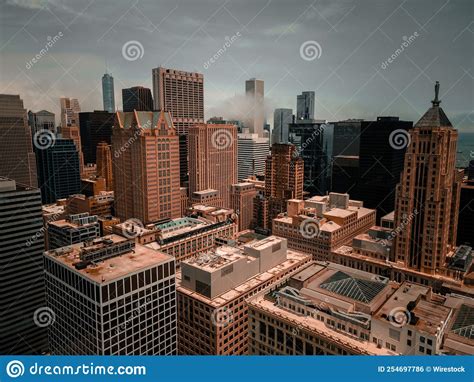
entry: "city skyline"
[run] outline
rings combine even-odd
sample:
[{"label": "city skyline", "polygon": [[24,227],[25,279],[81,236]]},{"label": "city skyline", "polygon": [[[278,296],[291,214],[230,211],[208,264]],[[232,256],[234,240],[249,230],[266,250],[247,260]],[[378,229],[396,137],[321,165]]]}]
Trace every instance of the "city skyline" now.
[{"label": "city skyline", "polygon": [[[206,119],[218,114],[229,120],[232,116],[224,113],[229,103],[237,104],[243,95],[242,83],[253,76],[266,82],[267,119],[271,121],[274,108],[296,108],[296,95],[304,91],[316,91],[316,117],[333,121],[349,118],[375,119],[378,115],[396,115],[405,120],[417,120],[423,113],[423,95],[428,93],[435,79],[445,84],[440,96],[454,123],[461,132],[472,129],[472,65],[465,60],[470,40],[469,2],[405,2],[398,4],[383,2],[359,4],[355,2],[319,3],[300,1],[294,7],[270,1],[233,4],[229,2],[163,3],[161,14],[154,18],[154,9],[149,2],[143,1],[132,4],[115,2],[113,7],[90,5],[81,1],[65,4],[43,2],[9,0],[2,7],[2,25],[3,31],[1,41],[3,75],[0,83],[1,93],[20,93],[28,110],[49,110],[59,116],[57,98],[62,96],[78,98],[83,110],[101,110],[102,99],[100,80],[105,68],[105,61],[115,81],[115,98],[120,99],[121,89],[136,86],[152,87],[151,70],[159,65],[202,73],[206,79],[204,91]],[[316,58],[303,55],[312,53],[303,44],[315,41],[308,48],[316,50]],[[359,18],[369,12],[371,17],[360,23]],[[166,38],[159,36],[161,30],[167,30]],[[127,26],[123,26],[123,17],[127,18]],[[280,65],[272,65],[276,57]],[[172,26],[176,23],[180,24],[179,30]],[[47,52],[41,51],[48,43]],[[39,60],[31,61],[38,54]],[[440,22],[443,28],[435,28]]]}]

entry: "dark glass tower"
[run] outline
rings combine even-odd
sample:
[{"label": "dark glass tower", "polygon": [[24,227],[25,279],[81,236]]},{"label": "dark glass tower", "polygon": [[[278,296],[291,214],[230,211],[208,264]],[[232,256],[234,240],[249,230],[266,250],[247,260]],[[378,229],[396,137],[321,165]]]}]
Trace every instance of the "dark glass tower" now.
[{"label": "dark glass tower", "polygon": [[104,111],[97,111],[91,112],[85,112],[79,113],[79,120],[82,150],[84,157],[84,163],[96,163],[96,155],[97,147],[100,142],[105,142],[110,145],[111,144],[112,126],[113,128],[115,114]]},{"label": "dark glass tower", "polygon": [[42,320],[46,319],[51,321],[53,317],[46,307],[43,270],[43,254],[44,248],[43,225],[41,203],[41,195],[39,189],[23,187],[8,179],[0,178],[0,327],[0,355],[11,354],[42,354],[48,350],[46,326],[48,322]]},{"label": "dark glass tower", "polygon": [[105,111],[107,111],[111,113],[115,112],[114,86],[114,81],[113,77],[109,74],[107,73],[103,75],[102,80],[103,102],[103,106]]},{"label": "dark glass tower", "polygon": [[36,151],[38,174],[38,178],[41,190],[42,200],[44,204],[49,203],[54,203],[57,199],[66,198],[70,195],[80,193],[81,187],[79,160],[79,155],[73,140],[57,138],[53,145],[43,150],[37,149]]},{"label": "dark glass tower", "polygon": [[151,90],[147,88],[140,86],[122,89],[123,112],[133,112],[134,110],[141,111],[153,111],[153,100]]},{"label": "dark glass tower", "polygon": [[378,117],[376,121],[365,121],[361,122],[359,169],[360,176],[356,193],[358,198],[364,201],[365,207],[377,210],[377,222],[383,216],[393,211],[395,206],[395,189],[400,180],[400,175],[403,169],[406,147],[409,141],[408,130],[412,128],[414,122],[408,121],[400,121],[398,117]]}]

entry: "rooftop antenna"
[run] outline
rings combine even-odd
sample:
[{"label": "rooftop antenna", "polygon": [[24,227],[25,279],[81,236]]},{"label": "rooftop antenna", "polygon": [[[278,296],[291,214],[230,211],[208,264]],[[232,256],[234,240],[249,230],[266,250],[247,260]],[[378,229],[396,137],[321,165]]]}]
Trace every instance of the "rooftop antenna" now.
[{"label": "rooftop antenna", "polygon": [[439,81],[436,81],[435,86],[435,99],[431,101],[433,106],[434,107],[438,107],[441,102],[441,100],[439,100],[439,90],[440,86]]}]

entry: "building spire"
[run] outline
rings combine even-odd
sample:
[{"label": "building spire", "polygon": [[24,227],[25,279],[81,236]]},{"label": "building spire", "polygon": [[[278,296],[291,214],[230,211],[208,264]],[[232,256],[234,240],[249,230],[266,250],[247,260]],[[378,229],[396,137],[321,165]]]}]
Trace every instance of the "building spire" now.
[{"label": "building spire", "polygon": [[439,97],[439,88],[440,86],[439,81],[436,81],[435,86],[435,99],[431,101],[433,106],[434,107],[438,107],[441,102],[438,97]]}]

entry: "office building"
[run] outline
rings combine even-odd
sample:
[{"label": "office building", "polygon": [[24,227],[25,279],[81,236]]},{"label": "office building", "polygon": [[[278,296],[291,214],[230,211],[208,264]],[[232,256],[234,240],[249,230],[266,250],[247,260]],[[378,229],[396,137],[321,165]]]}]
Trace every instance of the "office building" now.
[{"label": "office building", "polygon": [[265,172],[265,161],[269,153],[269,139],[265,137],[260,137],[256,134],[251,134],[245,128],[243,133],[238,134],[238,180],[241,181],[252,176],[263,176]]},{"label": "office building", "polygon": [[290,142],[296,146],[296,155],[303,159],[304,165],[304,191],[311,195],[326,195],[331,189],[332,161],[332,152],[334,126],[323,121],[306,119],[302,120],[297,120],[289,126]]},{"label": "office building", "polygon": [[244,121],[245,128],[248,128],[251,134],[256,134],[260,137],[265,137],[264,131],[265,117],[264,88],[264,81],[259,79],[251,78],[245,82],[245,94],[248,101],[249,109],[245,111],[246,115]]},{"label": "office building", "polygon": [[296,272],[311,260],[308,255],[287,250],[285,238],[269,237],[263,240],[255,241],[240,247],[222,246],[181,263],[181,271],[177,273],[178,315],[178,348],[180,354],[244,355],[248,353],[248,309],[246,300],[257,293],[277,286],[287,277]]},{"label": "office building", "polygon": [[23,186],[10,179],[0,178],[0,299],[0,355],[27,354],[33,355],[43,354],[48,351],[48,344],[46,328],[37,325],[38,316],[46,306],[45,298],[42,255],[44,248],[42,213],[41,206],[41,196],[38,189]]},{"label": "office building", "polygon": [[82,178],[81,181],[81,190],[83,194],[89,197],[90,196],[95,196],[103,193],[106,192],[106,183],[105,178],[95,176],[91,176],[88,178]]},{"label": "office building", "polygon": [[196,192],[212,189],[218,191],[218,196],[221,200],[215,205],[230,208],[230,199],[231,185],[237,182],[237,128],[233,125],[197,124],[189,128],[188,133],[189,177],[189,191],[191,196]]},{"label": "office building", "polygon": [[108,191],[113,191],[114,187],[113,182],[113,172],[112,159],[111,146],[105,142],[100,142],[97,144],[96,155],[96,173],[98,177],[105,179],[106,189]]},{"label": "office building", "polygon": [[134,110],[141,111],[153,111],[153,100],[151,90],[147,88],[140,86],[136,86],[134,87],[122,89],[123,112],[133,112]]},{"label": "office building", "polygon": [[112,130],[114,123],[115,115],[107,111],[96,111],[92,112],[83,112],[79,113],[79,121],[81,144],[85,164],[96,163],[97,159],[96,154],[99,143],[104,142],[110,145],[111,143]]},{"label": "office building", "polygon": [[[466,245],[474,247],[474,236],[473,232],[474,222],[474,175],[471,179],[467,178],[463,180],[461,187],[460,196],[459,211],[457,229],[457,239],[456,241],[457,245]],[[474,161],[470,161],[473,165],[474,168]]]},{"label": "office building", "polygon": [[40,149],[36,150],[38,174],[38,180],[41,191],[43,203],[54,203],[57,199],[66,198],[73,194],[80,193],[81,187],[81,183],[79,157],[76,147],[73,141],[68,139],[56,139],[54,145],[44,149]]},{"label": "office building", "polygon": [[273,219],[273,234],[287,238],[289,248],[311,254],[315,260],[327,261],[332,251],[342,245],[350,243],[355,236],[365,232],[375,224],[375,210],[363,208],[363,202],[349,199],[349,194],[330,193],[329,195],[312,197],[306,200],[289,200],[286,215]]},{"label": "office building", "polygon": [[253,228],[254,224],[254,199],[257,194],[254,183],[244,182],[240,183],[234,184],[231,187],[231,207],[237,215],[238,221],[238,232]]},{"label": "office building", "polygon": [[169,112],[137,112],[117,113],[117,122],[113,129],[112,142],[112,149],[114,153],[113,168],[113,176],[116,216],[123,221],[132,218],[140,219],[145,224],[180,217],[179,146],[178,137]]},{"label": "office building", "polygon": [[474,349],[474,339],[469,334],[470,319],[465,316],[473,311],[472,300],[456,295],[435,295],[429,287],[407,282],[401,284],[390,282],[387,278],[329,263],[316,262],[288,279],[285,286],[266,294],[262,293],[249,300],[250,344],[248,353],[256,355],[418,355],[464,354]]},{"label": "office building", "polygon": [[398,117],[378,117],[376,121],[362,121],[360,139],[359,170],[360,176],[356,192],[353,192],[356,196],[363,199],[366,207],[376,209],[378,222],[381,217],[394,210],[395,204],[395,190],[397,185],[400,181],[400,175],[403,168],[404,157],[409,138],[408,130],[412,127],[412,122],[406,121],[400,121]]},{"label": "office building", "polygon": [[50,112],[46,110],[42,110],[37,112],[28,111],[28,123],[31,129],[32,136],[39,131],[43,130],[47,130],[56,133],[55,114]]},{"label": "office building", "polygon": [[111,74],[105,73],[102,78],[102,84],[103,106],[103,110],[109,113],[115,113],[115,101],[114,84],[114,80]]},{"label": "office building", "polygon": [[26,111],[23,106],[23,102],[18,95],[14,95],[0,94],[0,175],[16,181],[21,186],[37,187],[37,175],[35,154],[33,150],[32,135],[31,131],[28,126],[26,116]]},{"label": "office building", "polygon": [[55,324],[48,327],[51,351],[52,355],[175,355],[177,347],[176,338],[176,307],[175,264],[172,258],[164,254],[139,245],[132,241],[116,235],[111,235],[96,240],[90,243],[81,243],[47,252],[44,257],[47,298],[48,307],[55,312]]},{"label": "office building", "polygon": [[281,108],[279,109],[275,109],[274,114],[274,122],[272,134],[272,144],[277,143],[289,143],[289,124],[293,122],[293,113],[292,109],[287,109]]},{"label": "office building", "polygon": [[72,215],[68,215],[66,219],[53,221],[49,222],[47,227],[49,244],[48,249],[54,249],[63,247],[92,240],[99,237],[99,224],[96,215],[91,216],[88,212]]},{"label": "office building", "polygon": [[357,190],[357,183],[360,175],[359,172],[359,156],[338,155],[333,157],[332,164],[331,189],[332,192],[341,193],[348,193],[362,199],[359,195],[356,194]]},{"label": "office building", "polygon": [[224,117],[219,117],[213,116],[215,117],[211,117],[207,122],[209,124],[222,124],[229,125],[227,124],[234,125],[237,127],[237,131],[238,133],[242,133],[243,129],[243,125],[241,121],[237,120],[226,120],[222,118]]},{"label": "office building", "polygon": [[81,110],[78,99],[63,97],[60,98],[61,120],[61,128],[72,126],[79,126],[79,114]]},{"label": "office building", "polygon": [[330,124],[334,125],[333,150],[333,156],[359,156],[359,151],[361,128],[361,124],[363,120],[359,119],[349,119],[332,123]]},{"label": "office building", "polygon": [[314,120],[315,116],[315,91],[304,91],[301,95],[297,95],[297,114],[296,116],[297,120]]},{"label": "office building", "polygon": [[432,106],[415,125],[410,132],[411,142],[407,149],[404,166],[397,189],[397,201],[395,211],[395,228],[406,222],[403,228],[395,238],[394,248],[396,260],[404,263],[407,267],[416,269],[425,273],[434,274],[442,271],[445,267],[456,244],[456,237],[459,207],[460,183],[455,167],[458,132],[453,127],[443,110],[439,105],[438,95],[439,83],[436,87],[435,98],[432,102]]},{"label": "office building", "polygon": [[66,204],[66,211],[68,215],[74,215],[86,213],[90,215],[95,215],[99,217],[108,216],[112,215],[114,200],[113,192],[104,192],[94,196],[88,196],[81,194],[73,195],[67,199]]},{"label": "office building", "polygon": [[272,230],[272,221],[279,214],[286,211],[287,201],[291,199],[303,199],[303,161],[296,154],[296,147],[291,144],[273,144],[271,150],[271,154],[267,157],[265,169],[265,190],[264,197],[262,201],[265,205],[265,209],[267,213],[266,225],[259,228]]},{"label": "office building", "polygon": [[174,257],[177,264],[186,259],[208,250],[214,247],[218,239],[233,239],[237,232],[237,223],[233,216],[234,211],[230,209],[218,208],[210,206],[197,205],[190,208],[189,216],[170,220],[166,222],[155,224],[149,224],[145,226],[133,219],[128,220],[113,227],[113,233],[135,239],[137,243],[144,245]]},{"label": "office building", "polygon": [[180,175],[181,185],[187,182],[188,166],[187,139],[188,128],[197,123],[204,123],[204,76],[199,73],[183,71],[159,67],[152,70],[154,109],[169,112],[172,118],[173,123],[179,136],[180,154]]}]

